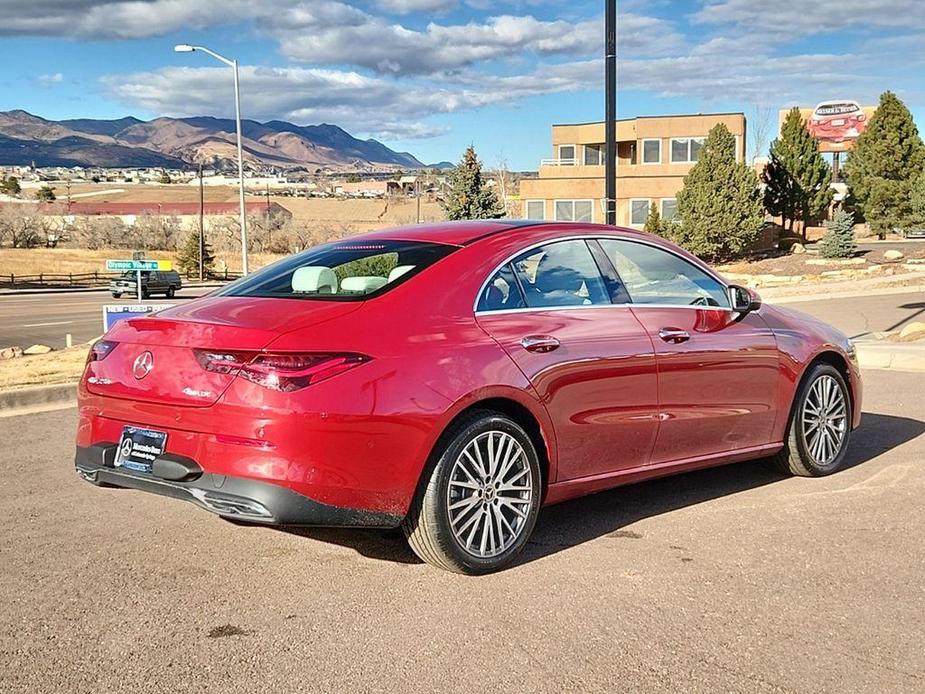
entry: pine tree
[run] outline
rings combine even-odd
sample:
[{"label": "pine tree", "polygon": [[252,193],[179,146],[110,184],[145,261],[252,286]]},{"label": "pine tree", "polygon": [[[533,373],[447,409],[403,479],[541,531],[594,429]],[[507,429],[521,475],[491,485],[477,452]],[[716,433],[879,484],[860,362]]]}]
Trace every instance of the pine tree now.
[{"label": "pine tree", "polygon": [[910,228],[918,230],[925,229],[925,171],[914,180],[911,196],[911,211]]},{"label": "pine tree", "polygon": [[650,207],[649,213],[644,226],[644,231],[651,234],[658,235],[662,235],[664,225],[659,212],[657,204],[653,202]]},{"label": "pine tree", "polygon": [[0,183],[0,191],[7,195],[14,196],[18,196],[21,192],[21,187],[18,179],[14,176],[4,177]]},{"label": "pine tree", "polygon": [[54,202],[56,198],[53,188],[47,185],[44,185],[37,190],[35,194],[36,201],[44,202]]},{"label": "pine tree", "polygon": [[820,255],[826,258],[851,258],[858,248],[854,237],[854,215],[840,208],[835,214],[832,220],[825,223],[827,231],[820,244]]},{"label": "pine tree", "polygon": [[[180,272],[189,275],[198,275],[199,269],[200,247],[200,235],[198,229],[189,234],[178,254],[177,262]],[[212,269],[214,258],[210,245],[203,239],[203,267],[204,273],[209,273]]]},{"label": "pine tree", "polygon": [[846,179],[859,211],[877,234],[882,235],[894,229],[906,227],[912,221],[911,195],[913,184],[925,168],[925,147],[908,109],[894,93],[888,91],[881,96],[879,106],[850,154],[845,167]]},{"label": "pine tree", "polygon": [[718,124],[711,131],[700,152],[699,159],[684,180],[684,186],[677,196],[677,216],[681,222],[668,225],[666,232],[670,238],[695,254],[708,259],[725,259],[741,254],[753,243],[764,224],[764,213],[756,174],[746,163],[736,161],[735,138],[724,124]]},{"label": "pine tree", "polygon": [[817,142],[808,130],[799,109],[795,107],[788,114],[783,124],[780,137],[773,142],[770,149],[770,161],[763,175],[765,185],[764,205],[772,215],[781,217],[785,227],[792,231],[796,221],[802,221],[805,225],[820,218],[824,213],[832,199],[831,168],[819,152]]},{"label": "pine tree", "polygon": [[473,146],[469,146],[466,150],[463,158],[449,176],[449,189],[443,207],[449,220],[480,219],[492,219],[502,217],[505,210],[494,192],[486,187],[482,178],[481,166]]}]

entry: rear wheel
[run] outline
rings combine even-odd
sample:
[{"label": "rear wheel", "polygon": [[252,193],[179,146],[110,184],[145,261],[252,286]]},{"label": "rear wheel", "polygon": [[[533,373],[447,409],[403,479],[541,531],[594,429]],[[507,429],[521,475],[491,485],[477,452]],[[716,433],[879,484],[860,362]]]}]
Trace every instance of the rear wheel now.
[{"label": "rear wheel", "polygon": [[438,459],[424,490],[415,500],[403,526],[409,544],[421,559],[438,567],[461,573],[480,574],[496,571],[507,565],[522,551],[535,525],[542,492],[539,459],[531,439],[519,425],[504,415],[487,411],[479,411],[465,417],[447,432],[437,453]]},{"label": "rear wheel", "polygon": [[175,294],[175,288],[171,286],[167,289],[166,294],[166,298],[170,299],[174,298]]},{"label": "rear wheel", "polygon": [[842,466],[849,442],[852,417],[850,397],[844,378],[840,372],[829,364],[820,363],[812,366],[798,390],[787,431],[786,445],[774,458],[775,465],[783,472],[803,476],[821,476],[833,473]]},{"label": "rear wheel", "polygon": [[116,299],[121,298],[122,294],[120,293],[111,293],[112,297]]}]

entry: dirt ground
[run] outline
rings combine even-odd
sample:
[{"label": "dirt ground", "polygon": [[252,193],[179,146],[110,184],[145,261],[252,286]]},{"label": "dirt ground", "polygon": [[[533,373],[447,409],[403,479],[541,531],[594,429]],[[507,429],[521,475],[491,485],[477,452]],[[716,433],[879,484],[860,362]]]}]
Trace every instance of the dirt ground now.
[{"label": "dirt ground", "polygon": [[0,390],[30,386],[74,382],[79,379],[86,361],[89,344],[81,344],[71,348],[53,352],[45,355],[26,356],[0,361]]},{"label": "dirt ground", "polygon": [[821,264],[826,259],[814,254],[796,254],[784,253],[756,260],[747,260],[723,265],[716,268],[721,272],[737,274],[803,276],[821,275],[822,273],[839,270],[854,269],[863,270],[875,265],[895,266],[895,272],[903,271],[902,264],[911,259],[925,258],[925,248],[914,248],[900,247],[905,256],[899,260],[887,260],[883,254],[888,249],[869,251],[860,251],[854,258],[864,262],[848,262],[837,260],[830,260]]}]

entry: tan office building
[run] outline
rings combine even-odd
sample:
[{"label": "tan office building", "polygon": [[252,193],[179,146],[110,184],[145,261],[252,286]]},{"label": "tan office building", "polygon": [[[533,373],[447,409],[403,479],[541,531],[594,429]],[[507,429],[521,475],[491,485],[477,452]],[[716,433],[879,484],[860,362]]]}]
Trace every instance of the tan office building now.
[{"label": "tan office building", "polygon": [[[683,185],[683,179],[697,160],[700,148],[709,131],[718,123],[724,123],[736,139],[736,155],[741,162],[745,159],[746,119],[742,113],[644,117],[617,121],[617,225],[641,228],[644,224],[651,204],[656,202],[663,217],[670,219],[676,212],[676,197]],[[552,158],[540,162],[538,179],[524,179],[519,183],[524,218],[569,221],[605,222],[605,170],[604,122],[579,124],[558,124],[552,126]]]}]

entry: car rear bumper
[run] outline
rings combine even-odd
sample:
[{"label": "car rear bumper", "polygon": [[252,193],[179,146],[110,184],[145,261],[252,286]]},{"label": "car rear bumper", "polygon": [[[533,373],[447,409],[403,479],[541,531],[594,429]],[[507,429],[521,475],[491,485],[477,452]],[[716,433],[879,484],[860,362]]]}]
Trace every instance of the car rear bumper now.
[{"label": "car rear bumper", "polygon": [[401,524],[402,516],[379,512],[334,506],[316,501],[285,487],[273,483],[206,472],[193,460],[182,456],[164,455],[155,460],[151,474],[136,473],[114,466],[117,443],[101,443],[76,449],[75,466],[80,478],[99,486],[112,486],[149,492],[192,502],[204,509],[228,519],[271,525],[297,526],[393,528]]}]

